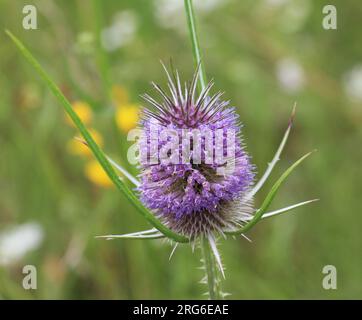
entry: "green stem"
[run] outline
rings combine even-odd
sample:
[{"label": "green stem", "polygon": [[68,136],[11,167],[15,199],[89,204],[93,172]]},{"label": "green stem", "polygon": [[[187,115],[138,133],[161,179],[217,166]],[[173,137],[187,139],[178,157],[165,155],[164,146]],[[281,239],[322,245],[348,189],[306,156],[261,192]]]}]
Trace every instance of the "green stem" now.
[{"label": "green stem", "polygon": [[[208,287],[209,295],[210,299],[222,299],[220,285],[219,276],[219,272],[216,261],[209,243],[208,239],[203,236],[200,240],[201,249],[202,253]],[[188,25],[190,37],[192,45],[193,54],[196,65],[200,65],[200,71],[198,85],[198,89],[199,93],[206,87],[207,79],[198,38],[196,23],[193,7],[192,0],[184,0],[184,4]]]},{"label": "green stem", "polygon": [[198,85],[199,92],[205,88],[207,83],[206,73],[205,71],[204,62],[202,58],[197,32],[196,23],[193,7],[192,0],[184,0],[185,9],[188,25],[190,36],[192,44],[192,47],[194,58],[196,65],[200,64],[200,73]]},{"label": "green stem", "polygon": [[209,298],[212,300],[217,300],[222,299],[221,293],[220,282],[217,265],[216,264],[215,258],[212,253],[208,239],[203,236],[200,240],[202,254],[203,256],[203,261],[206,275],[206,279],[208,288]]}]

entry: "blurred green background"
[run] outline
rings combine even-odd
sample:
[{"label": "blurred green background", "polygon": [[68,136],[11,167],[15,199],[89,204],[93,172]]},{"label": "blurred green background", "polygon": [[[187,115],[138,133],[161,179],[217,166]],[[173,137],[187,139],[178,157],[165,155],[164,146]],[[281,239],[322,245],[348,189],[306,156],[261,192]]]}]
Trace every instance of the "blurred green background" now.
[{"label": "blurred green background", "polygon": [[[298,104],[296,120],[287,146],[270,180],[257,197],[256,203],[260,203],[273,181],[299,156],[316,148],[317,152],[292,175],[273,203],[274,209],[316,197],[322,200],[286,215],[263,221],[248,234],[253,243],[241,238],[220,241],[220,249],[226,269],[225,291],[232,293],[230,299],[351,299],[362,298],[361,217],[362,57],[361,32],[362,7],[358,1],[287,0],[206,0],[194,0],[207,74],[236,106],[244,124],[245,139],[260,176],[272,157],[285,129],[294,101]],[[202,275],[199,249],[193,253],[188,245],[179,246],[170,262],[171,245],[162,241],[100,240],[95,235],[128,233],[149,228],[147,224],[114,188],[110,187],[87,154],[73,145],[76,129],[67,122],[61,107],[1,30],[0,42],[0,299],[140,299],[201,298],[206,289],[200,282]],[[126,160],[127,143],[125,131],[134,121],[133,110],[141,104],[139,94],[151,91],[149,81],[165,85],[165,78],[159,60],[168,62],[171,57],[184,78],[189,79],[194,67],[182,0],[33,1],[3,0],[0,4],[0,28],[9,29],[27,45],[71,101],[82,105],[86,116],[92,116],[89,126],[99,133],[104,150],[135,173]],[[35,4],[38,14],[38,30],[24,30],[22,8],[27,4]],[[324,30],[322,9],[327,3],[337,6],[338,30]],[[38,272],[38,290],[23,290],[23,265],[35,265]],[[333,265],[337,268],[338,290],[325,290],[322,286],[324,265]]]}]

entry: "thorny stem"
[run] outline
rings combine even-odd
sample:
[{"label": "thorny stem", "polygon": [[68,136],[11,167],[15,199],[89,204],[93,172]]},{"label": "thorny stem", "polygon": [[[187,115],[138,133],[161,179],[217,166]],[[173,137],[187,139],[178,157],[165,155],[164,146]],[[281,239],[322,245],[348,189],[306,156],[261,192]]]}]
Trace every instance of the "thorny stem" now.
[{"label": "thorny stem", "polygon": [[[200,237],[200,244],[203,257],[203,261],[205,269],[207,285],[208,285],[209,297],[211,300],[218,299],[222,299],[219,276],[219,272],[216,260],[212,252],[209,241],[207,237]],[[196,65],[200,65],[200,74],[198,84],[198,89],[200,93],[205,87],[207,82],[205,70],[203,60],[202,62],[201,53],[198,37],[194,12],[193,7],[192,0],[184,0],[184,4],[188,25],[190,38],[192,43],[193,54]]]},{"label": "thorny stem", "polygon": [[203,257],[203,262],[205,270],[206,276],[206,280],[208,288],[209,298],[212,300],[217,300],[222,299],[218,269],[214,256],[211,251],[209,240],[205,237],[201,237],[200,240],[201,249]]}]

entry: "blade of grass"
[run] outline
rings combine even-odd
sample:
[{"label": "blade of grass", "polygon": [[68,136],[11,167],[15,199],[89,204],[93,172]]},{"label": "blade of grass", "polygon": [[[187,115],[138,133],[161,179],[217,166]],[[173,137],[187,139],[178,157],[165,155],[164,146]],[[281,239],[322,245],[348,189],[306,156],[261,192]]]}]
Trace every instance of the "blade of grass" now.
[{"label": "blade of grass", "polygon": [[86,141],[94,155],[116,187],[119,189],[134,206],[137,210],[145,219],[166,236],[178,242],[188,242],[187,238],[181,235],[175,233],[162,224],[155,216],[144,207],[137,197],[119,178],[109,162],[79,118],[72,108],[72,106],[57,86],[51,79],[26,47],[22,43],[19,39],[14,36],[10,31],[6,30],[6,33],[11,39],[26,59],[34,68],[40,77],[44,80],[48,87],[65,110],[79,130]]},{"label": "blade of grass", "polygon": [[226,234],[233,235],[239,235],[248,231],[254,226],[255,226],[269,207],[277,192],[283,183],[287,178],[294,170],[299,165],[309,156],[314,152],[309,152],[298,160],[285,171],[272,187],[271,189],[265,198],[260,208],[256,212],[253,218],[243,227],[236,231],[229,232],[225,232]]}]

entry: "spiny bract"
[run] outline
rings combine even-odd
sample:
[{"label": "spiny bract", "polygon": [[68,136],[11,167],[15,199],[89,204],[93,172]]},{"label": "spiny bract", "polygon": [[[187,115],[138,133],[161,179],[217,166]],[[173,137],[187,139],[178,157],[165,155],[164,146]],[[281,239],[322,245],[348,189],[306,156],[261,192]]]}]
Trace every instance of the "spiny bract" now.
[{"label": "spiny bract", "polygon": [[[172,70],[171,74],[165,69],[168,79],[169,95],[158,85],[151,83],[162,98],[162,102],[158,102],[150,96],[146,94],[142,97],[153,107],[144,109],[140,123],[143,133],[140,142],[140,153],[146,154],[146,160],[140,163],[140,175],[141,183],[138,189],[142,202],[160,218],[170,228],[176,232],[194,239],[199,236],[233,230],[241,226],[250,215],[252,208],[251,200],[244,200],[246,194],[250,189],[254,180],[254,168],[242,142],[240,122],[234,108],[229,106],[229,101],[220,100],[223,93],[209,94],[213,84],[212,80],[196,98],[196,84],[199,72],[198,67],[191,82],[182,88],[180,78],[177,71]],[[150,163],[151,154],[150,143],[155,139],[151,132],[157,126],[156,152],[160,150],[170,139],[162,142],[161,131],[166,129],[175,131],[181,140],[180,145],[176,149],[181,152],[185,136],[181,134],[186,130],[190,143],[188,158],[190,162],[168,163]],[[233,165],[233,173],[218,174],[218,170],[227,164],[216,161],[215,155],[221,143],[216,137],[216,132],[221,130],[221,140],[222,156]],[[226,146],[229,132],[234,132],[234,152],[230,158]],[[197,162],[192,157],[195,153],[195,143],[192,139],[201,138],[201,158]],[[211,149],[212,153],[211,162],[206,160],[210,153],[210,147],[204,135],[205,132],[212,132]],[[192,136],[191,132],[196,129],[198,136]],[[181,156],[177,153],[176,158],[180,160]]]}]

